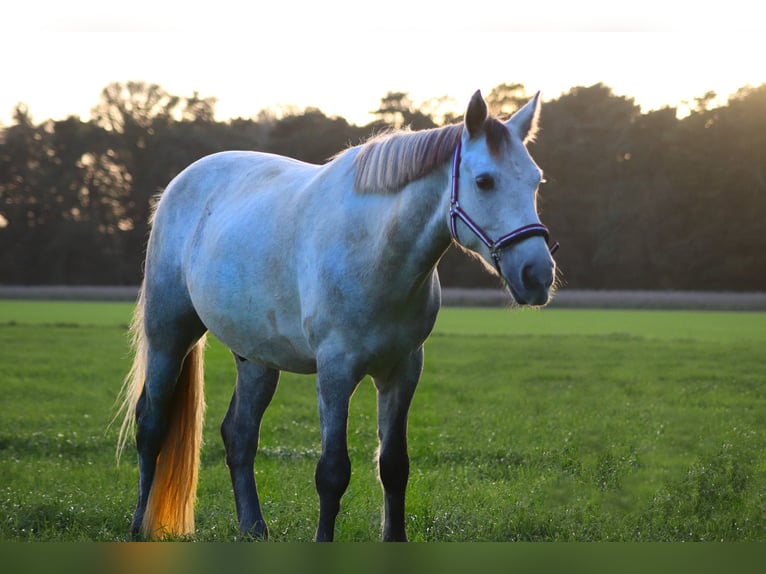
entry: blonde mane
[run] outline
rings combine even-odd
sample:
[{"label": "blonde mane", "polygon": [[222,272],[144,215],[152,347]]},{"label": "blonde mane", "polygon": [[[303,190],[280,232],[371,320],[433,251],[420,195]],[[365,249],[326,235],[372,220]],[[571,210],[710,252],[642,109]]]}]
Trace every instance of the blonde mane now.
[{"label": "blonde mane", "polygon": [[[463,123],[444,127],[414,132],[405,130],[385,133],[374,137],[363,144],[354,160],[356,170],[354,183],[357,193],[396,193],[406,185],[426,175],[449,159],[455,150],[463,130]],[[510,135],[504,124],[496,118],[488,117],[483,126],[483,131],[490,153],[494,155],[498,154],[501,147],[510,141]]]},{"label": "blonde mane", "polygon": [[372,138],[363,144],[353,162],[356,168],[354,187],[358,193],[395,193],[409,183],[422,177],[449,159],[456,147],[462,131],[462,123],[439,128],[415,132],[405,131],[389,132]]}]

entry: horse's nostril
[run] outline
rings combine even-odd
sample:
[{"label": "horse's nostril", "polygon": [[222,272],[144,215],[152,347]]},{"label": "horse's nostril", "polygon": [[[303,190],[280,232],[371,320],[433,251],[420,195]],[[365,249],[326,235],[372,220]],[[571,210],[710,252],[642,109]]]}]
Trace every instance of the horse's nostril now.
[{"label": "horse's nostril", "polygon": [[536,290],[541,288],[548,290],[551,286],[553,282],[552,274],[549,276],[544,273],[540,272],[540,268],[536,269],[534,264],[529,263],[522,268],[521,277],[524,288],[531,290]]},{"label": "horse's nostril", "polygon": [[528,264],[523,267],[522,272],[522,280],[523,284],[526,288],[530,288],[535,286],[538,282],[534,276],[533,268],[533,264]]}]

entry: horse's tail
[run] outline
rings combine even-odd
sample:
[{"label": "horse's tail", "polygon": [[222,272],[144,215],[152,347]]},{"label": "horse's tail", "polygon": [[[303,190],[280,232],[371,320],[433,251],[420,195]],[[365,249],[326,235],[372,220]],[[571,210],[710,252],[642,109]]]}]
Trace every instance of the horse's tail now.
[{"label": "horse's tail", "polygon": [[[196,500],[203,422],[205,406],[203,389],[205,336],[203,336],[189,352],[185,358],[176,385],[168,417],[168,433],[159,452],[156,469],[141,528],[142,534],[146,539],[189,535],[194,533],[194,507]],[[145,382],[148,344],[144,328],[145,297],[142,288],[134,313],[130,328],[134,359],[124,384],[121,411],[124,415],[118,442],[118,457],[124,449],[134,429],[137,404],[142,393]]]}]

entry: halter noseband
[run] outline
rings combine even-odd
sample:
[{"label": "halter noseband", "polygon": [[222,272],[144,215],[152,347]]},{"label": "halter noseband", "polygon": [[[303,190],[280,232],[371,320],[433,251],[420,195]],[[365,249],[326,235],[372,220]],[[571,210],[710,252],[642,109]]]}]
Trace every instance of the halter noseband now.
[{"label": "halter noseband", "polygon": [[[453,238],[459,243],[457,228],[457,219],[461,220],[485,245],[489,250],[498,273],[500,273],[499,263],[501,250],[510,245],[534,236],[542,236],[548,244],[550,239],[549,229],[539,222],[522,226],[500,237],[497,241],[493,241],[485,231],[476,223],[470,217],[461,207],[458,200],[459,172],[462,142],[459,140],[453,156],[451,196],[449,213],[450,217],[450,231]],[[555,242],[549,248],[551,255],[559,249],[559,243]]]}]

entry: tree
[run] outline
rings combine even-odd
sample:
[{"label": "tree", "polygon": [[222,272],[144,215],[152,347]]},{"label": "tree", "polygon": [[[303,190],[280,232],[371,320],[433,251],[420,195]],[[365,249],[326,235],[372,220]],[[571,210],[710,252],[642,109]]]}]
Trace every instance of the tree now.
[{"label": "tree", "polygon": [[568,284],[618,287],[619,267],[626,264],[621,253],[621,241],[634,218],[623,183],[632,153],[632,144],[629,136],[632,125],[641,112],[632,99],[615,96],[607,86],[597,84],[589,87],[575,87],[559,99],[544,106],[542,113],[543,138],[533,145],[533,154],[544,170],[547,183],[542,190],[542,217],[564,247],[557,256]]},{"label": "tree", "polygon": [[[93,122],[104,129],[110,136],[110,141],[103,153],[92,160],[99,168],[99,172],[106,175],[99,183],[106,184],[115,198],[115,208],[122,211],[118,230],[126,233],[126,251],[130,256],[129,267],[133,269],[133,277],[137,277],[143,257],[143,248],[148,232],[149,217],[154,198],[181,169],[199,157],[217,149],[203,139],[201,132],[213,122],[215,99],[201,99],[197,93],[187,99],[169,94],[158,85],[141,82],[111,83],[102,91],[100,103],[92,110]],[[177,129],[180,123],[185,129]]]},{"label": "tree", "polygon": [[102,163],[103,170],[113,175],[109,183],[125,208],[124,227],[138,230],[142,237],[146,235],[152,196],[157,192],[162,184],[157,176],[157,172],[160,167],[156,162],[155,142],[158,131],[168,127],[174,120],[174,116],[181,117],[181,98],[166,93],[159,85],[140,82],[129,82],[125,84],[112,83],[102,91],[100,103],[91,111],[94,122],[112,135],[109,149],[96,160]]},{"label": "tree", "polygon": [[416,109],[407,92],[388,92],[381,100],[380,108],[371,113],[379,117],[381,123],[387,126],[397,129],[408,127],[414,130],[419,130],[433,128],[436,124],[431,117]]},{"label": "tree", "polygon": [[0,230],[0,237],[3,247],[0,251],[0,279],[13,282],[34,283],[56,282],[65,283],[80,280],[98,283],[114,262],[104,255],[113,245],[101,233],[115,212],[113,204],[103,205],[98,198],[90,193],[85,159],[99,146],[98,128],[73,118],[58,122],[47,121],[39,126],[34,125],[26,107],[19,107],[15,116],[16,124],[7,130],[0,153],[2,212],[7,225]]},{"label": "tree", "polygon": [[766,86],[756,89],[742,89],[726,105],[715,109],[703,104],[678,123],[673,186],[677,199],[676,220],[678,230],[676,240],[669,243],[669,255],[683,266],[685,273],[676,279],[677,283],[683,281],[686,289],[704,285],[721,290],[762,289],[766,281],[761,231],[766,209]]},{"label": "tree", "polygon": [[530,99],[523,85],[519,83],[502,83],[492,89],[486,97],[486,99],[490,113],[496,117],[505,118],[509,117],[524,105]]},{"label": "tree", "polygon": [[[542,107],[542,134],[529,150],[546,173],[539,200],[542,219],[563,246],[556,257],[564,273],[564,286],[583,288],[763,289],[766,282],[766,255],[763,250],[762,230],[766,207],[766,86],[744,88],[718,108],[713,92],[702,95],[686,117],[680,119],[671,107],[642,114],[632,99],[615,95],[607,85],[576,87]],[[279,115],[266,109],[253,118],[215,122],[214,98],[173,96],[154,84],[133,82],[107,85],[90,119],[34,122],[28,107],[18,104],[11,126],[0,127],[0,283],[138,283],[148,229],[147,223],[153,199],[178,172],[203,155],[227,149],[250,149],[278,153],[318,164],[385,127],[431,128],[439,122],[455,122],[438,98],[416,106],[405,92],[389,92],[382,98],[377,121],[361,128],[312,108]],[[498,282],[469,258],[451,249],[439,266],[444,285],[495,287]],[[495,114],[509,115],[529,99],[521,84],[499,84],[486,96]]]},{"label": "tree", "polygon": [[303,113],[288,115],[278,120],[274,119],[270,128],[266,146],[270,152],[317,164],[323,164],[336,154],[346,148],[357,143],[366,130],[350,125],[344,118],[328,117],[317,108],[308,108]]},{"label": "tree", "polygon": [[13,117],[14,125],[4,130],[0,152],[0,214],[3,218],[4,224],[0,231],[0,270],[2,280],[14,282],[18,280],[19,271],[13,263],[20,258],[20,252],[29,246],[30,229],[42,223],[39,201],[34,195],[32,180],[36,168],[44,158],[38,151],[36,143],[41,137],[34,125],[28,109],[25,105],[19,103],[14,110]]}]

